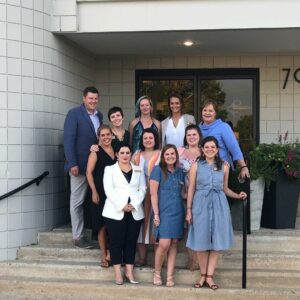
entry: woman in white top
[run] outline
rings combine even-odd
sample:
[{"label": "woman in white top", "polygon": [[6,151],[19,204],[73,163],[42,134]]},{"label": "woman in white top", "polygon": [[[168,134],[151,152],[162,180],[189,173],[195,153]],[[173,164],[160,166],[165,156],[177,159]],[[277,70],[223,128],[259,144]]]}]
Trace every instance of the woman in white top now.
[{"label": "woman in white top", "polygon": [[170,113],[170,116],[165,119],[161,122],[162,138],[162,147],[166,144],[172,144],[178,147],[183,147],[183,141],[185,133],[185,128],[190,124],[196,124],[194,116],[187,114],[183,114],[183,101],[182,97],[178,94],[172,93],[168,98],[168,105]]},{"label": "woman in white top", "polygon": [[130,146],[121,141],[116,151],[117,161],[114,165],[106,167],[104,172],[103,183],[105,191],[107,197],[102,214],[106,224],[110,240],[110,248],[111,260],[114,267],[115,275],[115,283],[119,285],[123,284],[123,277],[121,271],[121,264],[125,263],[125,279],[131,283],[139,283],[134,280],[133,271],[134,262],[136,250],[136,244],[140,229],[141,224],[144,217],[143,202],[146,192],[146,188],[145,177],[142,169],[138,166],[131,164],[131,156],[132,152]]}]

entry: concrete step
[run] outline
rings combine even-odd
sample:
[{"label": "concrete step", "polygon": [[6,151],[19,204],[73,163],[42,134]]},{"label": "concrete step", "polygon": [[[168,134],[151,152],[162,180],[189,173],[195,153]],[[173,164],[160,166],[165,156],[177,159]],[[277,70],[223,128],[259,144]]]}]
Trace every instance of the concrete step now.
[{"label": "concrete step", "polygon": [[173,288],[159,287],[155,287],[151,284],[145,284],[133,285],[125,284],[121,286],[117,286],[108,281],[90,280],[70,280],[66,281],[50,280],[37,280],[28,278],[12,277],[0,278],[0,285],[1,287],[0,300],[16,300],[25,299],[30,300],[51,299],[80,300],[84,299],[127,300],[138,299],[149,300],[158,299],[163,300],[184,299],[195,300],[204,299],[227,300],[267,300],[265,299],[279,300],[286,299],[295,300],[300,298],[300,290],[296,289],[250,289],[232,289],[221,288],[216,292],[207,288],[197,289],[184,285],[177,285]]},{"label": "concrete step", "polygon": [[[300,252],[300,230],[295,229],[291,230],[269,230],[265,229],[253,233],[247,236],[247,247],[249,252],[264,252],[268,253],[275,252]],[[40,232],[38,238],[38,242],[40,246],[44,246],[59,245],[66,246],[70,247],[74,245],[71,233],[69,228],[64,228],[62,229],[56,229],[55,231],[45,232]],[[232,250],[241,251],[242,247],[242,235],[239,233],[235,233],[235,244]],[[183,241],[178,244],[178,252],[185,252],[186,250],[185,244]],[[87,237],[91,238],[91,231],[87,229],[86,233]],[[92,241],[97,248],[97,241]]]},{"label": "concrete step", "polygon": [[[91,262],[71,261],[73,262],[61,261],[13,261],[9,262],[0,262],[0,276],[14,276],[26,278],[38,278],[42,280],[81,280],[113,280],[114,277],[113,268],[104,269]],[[283,270],[269,269],[265,270],[253,269],[249,269],[247,275],[247,286],[250,288],[300,288],[300,270]],[[221,286],[225,288],[241,288],[241,270],[221,268],[217,268],[215,275],[215,281]],[[199,277],[199,271],[192,272],[185,269],[179,269],[177,268],[175,272],[175,280],[178,284],[189,285],[193,284]],[[153,268],[135,268],[135,275],[137,279],[144,283],[152,284]]]},{"label": "concrete step", "polygon": [[[89,250],[66,247],[57,247],[30,246],[26,247],[23,247],[18,250],[18,260],[63,260],[70,261],[74,260],[92,262],[96,265],[99,265],[100,253],[99,249],[93,249]],[[276,269],[281,269],[300,270],[300,253],[296,252],[284,253],[256,253],[248,253],[247,262],[248,268],[257,269],[263,269],[267,268]],[[242,255],[240,251],[228,251],[221,254],[218,265],[219,267],[235,269],[241,269],[242,265]],[[181,268],[186,268],[188,261],[188,257],[186,253],[182,252],[177,254],[176,267]],[[148,259],[148,266],[154,266],[154,254],[149,252]]]}]

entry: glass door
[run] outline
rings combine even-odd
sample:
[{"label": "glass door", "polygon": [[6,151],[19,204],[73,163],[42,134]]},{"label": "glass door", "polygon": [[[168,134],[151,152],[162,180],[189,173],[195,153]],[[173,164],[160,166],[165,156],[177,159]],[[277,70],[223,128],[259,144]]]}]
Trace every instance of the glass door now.
[{"label": "glass door", "polygon": [[195,81],[192,77],[191,79],[186,78],[186,79],[175,78],[173,79],[142,79],[141,82],[140,96],[143,95],[148,95],[152,100],[154,104],[154,114],[157,119],[161,121],[169,116],[168,101],[168,97],[170,93],[176,93],[180,94],[183,98],[184,108],[183,107],[184,113],[193,114],[194,110],[195,100]]},{"label": "glass door", "polygon": [[147,95],[152,99],[154,106],[154,115],[157,119],[162,120],[169,115],[167,103],[168,96],[172,91],[181,94],[184,100],[184,112],[195,116],[197,122],[201,122],[201,113],[200,111],[203,101],[210,99],[216,101],[219,107],[219,112],[218,117],[231,125],[241,146],[246,156],[253,146],[259,142],[258,124],[259,120],[258,90],[259,74],[258,69],[209,69],[169,70],[140,70],[136,71],[137,84],[136,89],[137,98],[143,95]]},{"label": "glass door", "polygon": [[253,129],[253,79],[205,79],[199,78],[199,85],[200,107],[202,106],[203,102],[209,99],[215,101],[218,105],[219,110],[217,117],[228,123],[233,129],[242,149],[246,153],[248,153],[253,143],[253,138],[254,134]]}]

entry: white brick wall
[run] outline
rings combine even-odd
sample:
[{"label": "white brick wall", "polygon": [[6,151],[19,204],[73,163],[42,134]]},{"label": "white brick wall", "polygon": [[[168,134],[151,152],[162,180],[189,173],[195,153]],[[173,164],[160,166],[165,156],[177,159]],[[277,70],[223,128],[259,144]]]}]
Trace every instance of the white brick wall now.
[{"label": "white brick wall", "polygon": [[280,69],[285,68],[291,68],[292,71],[300,67],[300,56],[275,55],[243,56],[201,56],[185,57],[181,56],[167,57],[163,56],[151,57],[147,56],[143,57],[139,56],[121,57],[99,57],[97,61],[96,84],[99,88],[101,92],[101,105],[104,111],[116,104],[121,105],[124,109],[126,126],[131,118],[134,116],[135,90],[135,69],[156,69],[197,68],[259,68],[260,74],[260,138],[261,142],[276,142],[279,133],[285,133],[288,129],[290,140],[300,138],[300,83],[294,81],[291,74],[285,90],[281,89],[285,78],[285,73]]},{"label": "white brick wall", "polygon": [[65,193],[65,179],[63,171],[62,129],[66,112],[72,107],[81,102],[82,90],[85,86],[93,84],[95,59],[89,54],[75,48],[59,37],[55,37],[50,31],[50,18],[52,0],[8,0],[0,2],[0,180],[0,195],[12,190],[39,175],[46,170],[50,170],[50,174],[38,187],[34,185],[0,202],[0,260],[15,258],[17,248],[22,245],[30,244],[36,241],[38,230],[43,230],[68,221],[68,200]]}]

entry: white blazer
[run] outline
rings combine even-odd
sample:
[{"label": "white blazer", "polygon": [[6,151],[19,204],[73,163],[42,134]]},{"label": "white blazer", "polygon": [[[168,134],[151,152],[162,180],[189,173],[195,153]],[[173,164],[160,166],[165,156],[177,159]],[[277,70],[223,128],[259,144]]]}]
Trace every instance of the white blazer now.
[{"label": "white blazer", "polygon": [[132,211],[133,218],[136,220],[140,220],[144,218],[144,210],[142,205],[146,192],[146,187],[145,176],[142,169],[138,166],[136,166],[131,163],[132,169],[132,176],[129,184],[119,166],[118,162],[113,165],[106,167],[104,171],[103,183],[106,196],[107,196],[104,207],[102,215],[105,217],[117,220],[121,220],[124,216],[124,213],[123,209],[128,202],[129,196],[131,200],[130,203],[134,208]]}]

